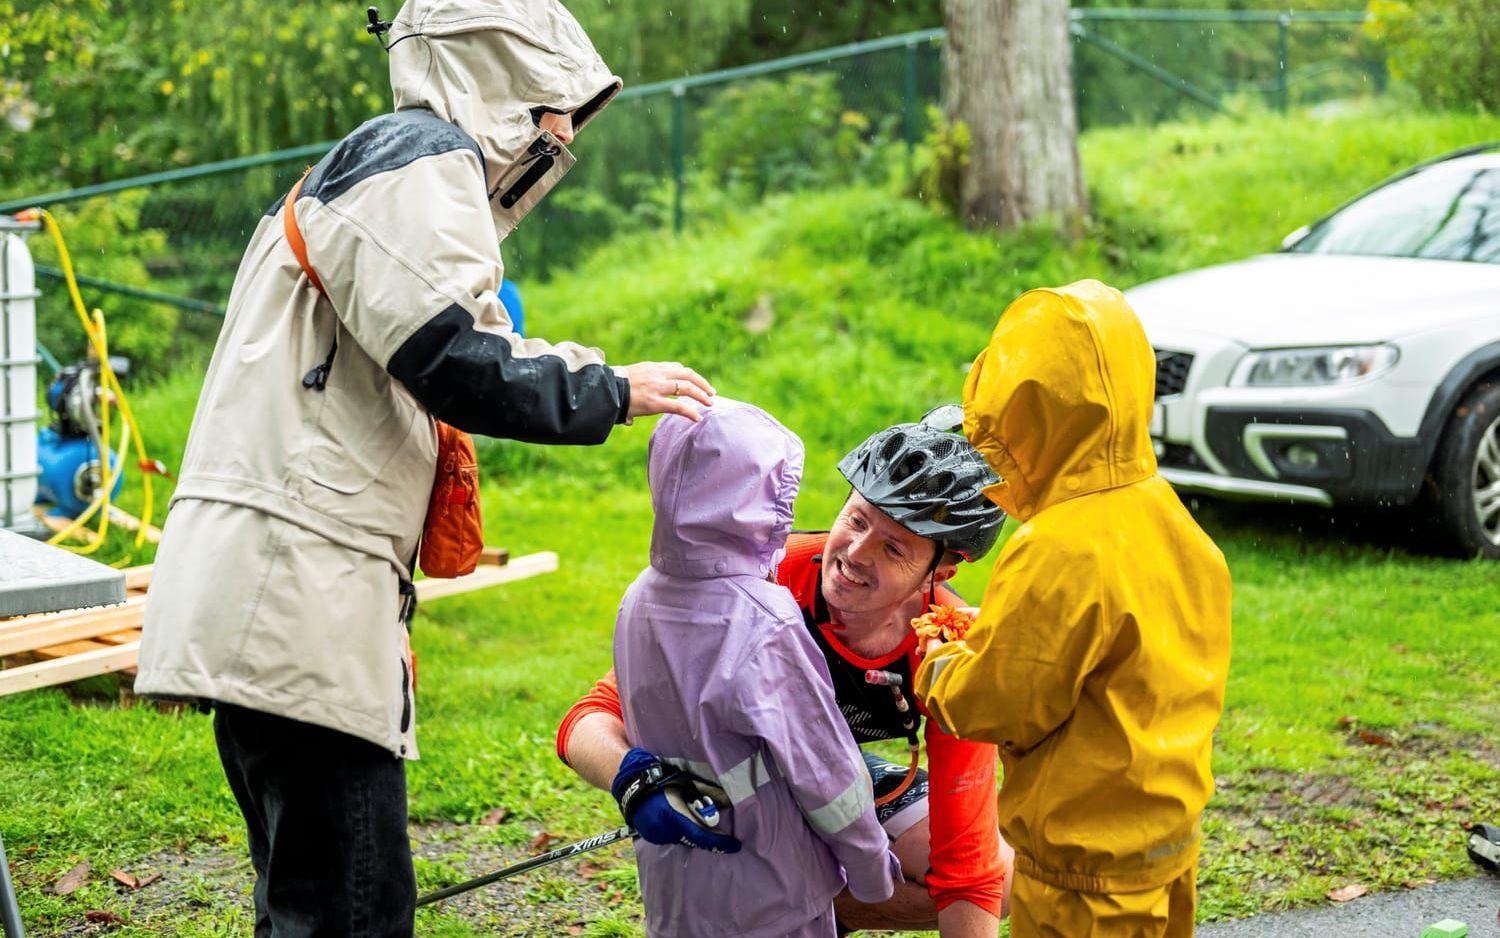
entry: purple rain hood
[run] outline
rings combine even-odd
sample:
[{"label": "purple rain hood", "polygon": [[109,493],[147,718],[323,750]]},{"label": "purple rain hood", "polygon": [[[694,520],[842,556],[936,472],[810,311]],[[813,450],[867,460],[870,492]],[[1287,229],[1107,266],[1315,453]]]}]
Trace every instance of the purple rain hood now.
[{"label": "purple rain hood", "polygon": [[759,408],[720,397],[697,424],[676,415],[662,418],[651,438],[648,471],[655,513],[650,566],[639,575],[622,600],[614,640],[615,665],[629,741],[724,788],[733,807],[723,811],[717,830],[740,838],[744,850],[729,855],[635,842],[649,935],[754,938],[831,934],[831,900],[846,885],[863,902],[889,898],[900,871],[874,813],[869,777],[833,697],[831,678],[789,592],[768,580],[783,552],[804,460],[801,440]]}]

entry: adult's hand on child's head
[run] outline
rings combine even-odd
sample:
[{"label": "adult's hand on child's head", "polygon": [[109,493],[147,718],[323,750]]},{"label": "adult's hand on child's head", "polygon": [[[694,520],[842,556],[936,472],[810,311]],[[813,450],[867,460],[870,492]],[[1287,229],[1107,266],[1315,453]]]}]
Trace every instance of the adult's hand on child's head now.
[{"label": "adult's hand on child's head", "polygon": [[630,385],[630,401],[628,413],[629,418],[669,413],[680,415],[696,422],[701,418],[698,410],[690,401],[695,401],[704,406],[712,406],[716,390],[694,370],[675,362],[641,362],[629,366],[625,369]]}]

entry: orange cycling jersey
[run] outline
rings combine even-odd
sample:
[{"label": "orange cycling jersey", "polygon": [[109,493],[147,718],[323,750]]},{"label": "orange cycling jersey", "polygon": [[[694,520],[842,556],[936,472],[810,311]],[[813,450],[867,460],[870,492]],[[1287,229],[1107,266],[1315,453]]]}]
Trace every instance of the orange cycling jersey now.
[{"label": "orange cycling jersey", "polygon": [[[939,910],[964,899],[999,917],[1003,898],[1004,868],[1000,858],[995,784],[998,755],[995,745],[959,739],[946,733],[930,718],[923,727],[928,764],[930,852],[925,884]],[[792,533],[776,580],[794,595],[815,640],[827,659],[839,705],[857,742],[906,737],[886,687],[871,688],[863,682],[864,670],[874,668],[902,673],[908,690],[917,667],[915,632],[889,654],[873,659],[861,657],[843,645],[831,625],[821,593],[821,554],[827,533]],[[557,731],[557,753],[566,762],[566,744],[578,720],[589,713],[604,712],[624,720],[613,670],[571,707]],[[961,598],[941,585],[927,601],[963,606]]]}]

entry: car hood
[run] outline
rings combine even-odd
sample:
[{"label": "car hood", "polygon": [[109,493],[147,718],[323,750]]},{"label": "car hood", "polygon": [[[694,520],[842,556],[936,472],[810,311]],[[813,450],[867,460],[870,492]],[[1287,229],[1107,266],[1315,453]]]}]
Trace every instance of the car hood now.
[{"label": "car hood", "polygon": [[1125,293],[1153,340],[1186,331],[1225,338],[1256,348],[1352,344],[1384,341],[1442,325],[1500,313],[1500,265],[1418,259],[1327,255],[1275,254],[1171,276],[1133,288]]}]

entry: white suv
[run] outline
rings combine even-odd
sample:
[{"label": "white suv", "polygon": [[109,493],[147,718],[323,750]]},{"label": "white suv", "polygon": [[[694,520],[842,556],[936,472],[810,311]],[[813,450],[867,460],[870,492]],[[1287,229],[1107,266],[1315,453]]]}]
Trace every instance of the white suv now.
[{"label": "white suv", "polygon": [[1318,504],[1404,505],[1424,500],[1450,550],[1500,559],[1500,142],[1460,150],[1399,174],[1287,238],[1280,253],[1168,277],[1127,291],[1157,353],[1156,403],[1151,430],[1163,476],[1183,491]]}]

